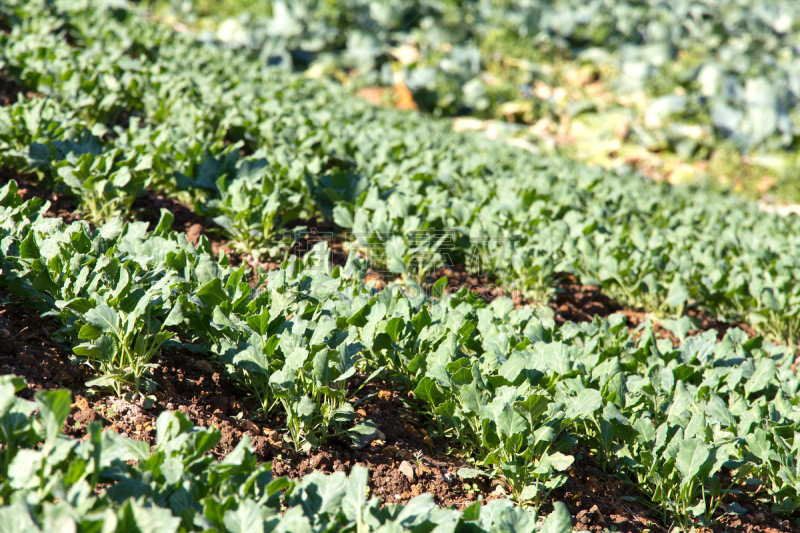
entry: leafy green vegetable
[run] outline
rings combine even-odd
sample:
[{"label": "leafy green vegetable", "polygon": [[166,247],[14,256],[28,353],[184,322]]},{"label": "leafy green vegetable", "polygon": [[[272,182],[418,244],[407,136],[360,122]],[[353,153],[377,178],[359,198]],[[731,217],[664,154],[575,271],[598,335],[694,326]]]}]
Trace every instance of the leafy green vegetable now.
[{"label": "leafy green vegetable", "polygon": [[[99,422],[89,425],[89,439],[80,441],[59,434],[70,410],[70,394],[63,390],[36,393],[34,403],[14,396],[26,385],[21,379],[4,375],[0,381],[0,443],[4,446],[0,463],[0,516],[11,531],[85,530],[100,527],[110,531],[219,531],[224,533],[349,528],[365,532],[414,527],[447,527],[453,531],[495,532],[500,525],[527,531],[537,531],[535,514],[513,506],[506,500],[494,500],[482,508],[478,502],[466,512],[436,508],[431,495],[420,496],[403,505],[383,505],[378,498],[367,499],[367,470],[356,466],[348,478],[341,472],[328,476],[316,472],[298,481],[272,477],[269,464],[258,465],[250,438],[246,436],[221,462],[207,454],[222,438],[216,429],[194,428],[184,413],[163,412],[156,421],[158,442],[152,451],[147,444],[101,429]],[[540,530],[561,533],[571,532],[571,519],[559,503]]]}]

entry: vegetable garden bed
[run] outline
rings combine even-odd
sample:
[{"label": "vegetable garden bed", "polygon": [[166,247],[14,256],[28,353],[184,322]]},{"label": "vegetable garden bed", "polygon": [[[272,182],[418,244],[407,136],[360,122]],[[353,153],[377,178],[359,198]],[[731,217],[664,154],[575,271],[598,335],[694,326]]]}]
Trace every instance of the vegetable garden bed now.
[{"label": "vegetable garden bed", "polygon": [[[800,500],[800,412],[795,344],[800,324],[799,220],[760,212],[755,205],[732,196],[653,183],[636,174],[617,174],[459,134],[431,118],[372,107],[333,88],[269,68],[257,56],[175,34],[118,5],[12,0],[0,6],[0,57],[10,76],[31,95],[0,108],[0,263],[3,287],[2,455],[0,465],[0,513],[21,531],[60,527],[159,530],[376,530],[382,528],[567,532],[572,521],[584,528],[795,531]],[[367,478],[386,504],[366,499]],[[32,396],[12,374],[23,375],[37,392]]]},{"label": "vegetable garden bed", "polygon": [[[30,400],[34,392],[67,388],[73,395],[73,404],[63,429],[64,435],[85,440],[89,423],[100,422],[108,430],[155,446],[156,422],[158,415],[165,410],[185,413],[196,427],[217,427],[221,433],[220,443],[209,453],[220,460],[232,451],[244,435],[249,435],[258,461],[271,461],[273,473],[299,479],[313,471],[349,473],[354,465],[367,466],[370,472],[369,486],[373,494],[390,503],[405,503],[419,494],[432,494],[437,504],[461,509],[480,499],[484,501],[498,498],[495,485],[479,479],[466,482],[458,477],[458,469],[464,466],[463,458],[452,452],[446,440],[425,438],[415,402],[403,391],[391,391],[391,384],[378,383],[365,389],[360,397],[369,398],[361,405],[364,415],[378,423],[383,438],[358,451],[343,441],[308,454],[296,454],[273,428],[283,426],[281,420],[263,421],[255,415],[252,402],[240,402],[238,390],[223,373],[189,353],[171,350],[162,353],[154,378],[158,386],[156,400],[149,408],[104,394],[87,393],[84,382],[91,378],[91,372],[70,362],[69,353],[50,337],[57,324],[43,318],[8,293],[0,293],[4,305],[0,312],[0,333],[5,340],[0,357],[0,371],[24,377],[28,386],[20,395]],[[569,480],[555,497],[567,502],[576,529],[596,532],[607,531],[612,527],[621,532],[655,531],[666,530],[658,515],[645,505],[646,496],[602,470],[587,452],[579,449],[582,458],[569,471]],[[799,530],[772,516],[768,509],[744,497],[751,511],[742,517],[728,517],[709,531],[771,532]]]}]

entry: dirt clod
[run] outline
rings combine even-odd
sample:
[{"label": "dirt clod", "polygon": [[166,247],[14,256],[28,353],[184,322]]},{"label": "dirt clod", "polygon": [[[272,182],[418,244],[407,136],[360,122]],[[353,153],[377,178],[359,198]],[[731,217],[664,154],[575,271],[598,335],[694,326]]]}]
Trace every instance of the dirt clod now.
[{"label": "dirt clod", "polygon": [[399,467],[399,471],[408,479],[409,483],[414,483],[416,478],[412,465],[407,461],[402,461]]}]

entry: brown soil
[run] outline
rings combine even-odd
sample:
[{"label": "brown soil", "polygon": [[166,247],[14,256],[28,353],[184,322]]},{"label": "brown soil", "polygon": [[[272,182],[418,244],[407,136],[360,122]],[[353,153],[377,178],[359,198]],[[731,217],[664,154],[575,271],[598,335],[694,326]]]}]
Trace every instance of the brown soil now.
[{"label": "brown soil", "polygon": [[602,293],[599,287],[580,284],[572,275],[563,274],[553,299],[549,304],[554,312],[554,318],[559,325],[568,321],[575,322],[591,322],[595,316],[606,317],[623,310],[621,306]]},{"label": "brown soil", "polygon": [[0,70],[0,106],[7,106],[17,102],[19,94],[22,94],[24,98],[29,99],[33,98],[35,94],[34,92],[28,91],[16,80],[12,79],[6,70]]},{"label": "brown soil", "polygon": [[[627,532],[658,531],[666,533],[671,529],[660,513],[653,510],[646,495],[633,485],[605,472],[585,450],[574,449],[573,454],[579,458],[568,473],[570,477],[566,484],[552,493],[550,500],[565,502],[573,517],[573,526],[576,531],[586,530],[596,533],[612,530]],[[741,487],[743,494],[725,496],[715,512],[713,524],[709,527],[697,527],[697,533],[757,533],[799,532],[800,528],[786,520],[782,520],[772,515],[768,507],[752,498],[752,488]],[[743,516],[724,514],[728,504],[737,503],[749,511]],[[722,479],[724,486],[727,480]],[[549,511],[545,505],[545,512]]]},{"label": "brown soil", "polygon": [[160,218],[160,209],[166,209],[173,215],[174,219],[172,229],[177,232],[183,232],[187,234],[187,238],[191,243],[196,243],[200,236],[204,234],[211,239],[213,235],[208,232],[211,223],[204,217],[195,213],[192,206],[149,189],[144,191],[142,195],[135,199],[132,205],[132,216],[139,220],[149,222],[151,230],[155,228]]},{"label": "brown soil", "polygon": [[[647,502],[647,497],[632,485],[607,474],[584,452],[568,472],[570,477],[565,485],[552,493],[550,498],[554,501],[564,501],[573,516],[573,526],[575,530],[597,533],[605,532],[612,528],[620,532],[667,531],[661,524],[661,517],[646,507],[642,502]],[[545,506],[545,513],[551,510]],[[582,450],[573,450],[577,454]]]},{"label": "brown soil", "polygon": [[[626,318],[627,325],[631,331],[649,319],[653,322],[653,330],[658,338],[669,338],[676,347],[681,341],[671,332],[662,326],[652,314],[636,309],[626,308],[616,302],[603,293],[600,287],[580,284],[576,278],[568,274],[561,274],[559,284],[554,298],[548,305],[553,309],[556,322],[560,325],[568,321],[577,322],[590,322],[597,316],[605,318],[615,313],[622,313]],[[694,336],[709,330],[715,330],[720,341],[729,329],[737,327],[741,329],[750,337],[755,337],[758,333],[749,325],[742,323],[731,323],[717,320],[704,311],[694,308],[688,308],[684,313],[699,324],[699,328],[693,327],[687,335]]]}]

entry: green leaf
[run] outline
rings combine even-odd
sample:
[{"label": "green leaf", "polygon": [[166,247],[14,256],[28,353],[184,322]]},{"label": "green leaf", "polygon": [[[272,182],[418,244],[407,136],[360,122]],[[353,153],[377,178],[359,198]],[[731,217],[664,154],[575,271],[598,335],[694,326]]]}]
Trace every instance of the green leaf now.
[{"label": "green leaf", "polygon": [[353,468],[346,484],[346,496],[342,501],[342,510],[346,519],[357,524],[363,523],[366,518],[364,514],[367,502],[368,484],[368,469],[356,464]]},{"label": "green leaf", "polygon": [[221,278],[213,278],[197,291],[197,297],[206,305],[210,307],[215,307],[220,305],[224,302],[228,301],[228,295],[224,288]]},{"label": "green leaf", "polygon": [[365,422],[354,425],[353,427],[346,432],[347,437],[350,438],[352,446],[357,449],[361,449],[374,440],[377,435],[378,429],[374,422],[367,420]]},{"label": "green leaf", "polygon": [[165,233],[169,232],[171,228],[174,221],[174,217],[172,213],[166,209],[161,208],[160,213],[160,218],[153,232],[154,234],[158,234]]},{"label": "green leaf", "polygon": [[146,461],[150,456],[150,447],[146,442],[125,437],[120,435],[114,431],[105,431],[102,436],[108,441],[104,448],[104,460],[112,461],[117,460],[126,462],[131,460]]},{"label": "green leaf", "polygon": [[432,295],[437,298],[441,298],[445,293],[448,283],[448,279],[445,275],[434,282],[432,289]]},{"label": "green leaf", "polygon": [[526,358],[517,352],[512,355],[498,370],[498,374],[503,377],[511,384],[517,384],[516,382],[520,375],[525,373],[527,366]]},{"label": "green leaf", "polygon": [[483,471],[471,468],[461,467],[457,472],[458,476],[464,479],[472,479],[480,477],[484,477],[488,475]]},{"label": "green leaf", "polygon": [[[0,507],[0,521],[3,525],[3,529],[4,533],[37,533],[43,531],[34,523],[27,506],[22,500],[18,500]],[[69,531],[70,525],[62,531]]]},{"label": "green leaf", "polygon": [[187,317],[186,313],[186,309],[181,298],[175,300],[172,308],[164,321],[164,326],[177,326],[183,323],[183,322]]},{"label": "green leaf", "polygon": [[675,281],[670,286],[665,303],[668,306],[673,309],[677,308],[686,304],[690,296],[689,292],[686,288],[680,281],[676,275]]},{"label": "green leaf", "polygon": [[603,407],[603,400],[600,392],[593,389],[583,389],[577,396],[569,400],[566,416],[567,419],[574,420],[578,420],[587,418]]},{"label": "green leaf", "polygon": [[99,304],[84,315],[83,317],[86,322],[95,329],[105,333],[113,334],[119,338],[123,338],[119,328],[119,315],[116,310],[104,304]]},{"label": "green leaf", "polygon": [[552,466],[556,471],[564,471],[568,469],[574,462],[574,457],[570,455],[565,455],[560,452],[556,452],[549,455],[549,459]]},{"label": "green leaf", "polygon": [[766,356],[757,362],[755,370],[753,374],[745,384],[745,396],[748,397],[753,393],[763,391],[774,377],[776,373],[776,362]]},{"label": "green leaf", "polygon": [[8,388],[9,397],[2,401],[12,401],[15,394],[26,388],[26,383],[23,378],[7,374],[5,375],[0,375],[0,386]]},{"label": "green leaf", "polygon": [[749,451],[765,464],[771,459],[771,444],[767,437],[767,433],[761,428],[756,428],[753,434],[748,434],[745,438]]},{"label": "green leaf", "polygon": [[572,522],[570,513],[565,504],[561,502],[555,502],[553,505],[553,510],[548,516],[539,531],[539,533],[572,533]]},{"label": "green leaf", "polygon": [[141,533],[176,533],[180,525],[181,519],[172,515],[171,509],[150,505],[146,507],[134,500],[129,500],[132,509],[134,520],[137,530]]},{"label": "green leaf", "polygon": [[39,409],[39,415],[43,420],[46,433],[46,440],[51,443],[60,435],[63,425],[69,415],[71,408],[71,395],[67,390],[63,389],[52,391],[41,391],[36,393],[34,399]]},{"label": "green leaf", "polygon": [[404,274],[408,273],[408,269],[405,262],[401,259],[397,257],[391,256],[387,257],[386,264],[387,269],[391,272],[397,274]]},{"label": "green leaf", "polygon": [[706,404],[705,411],[706,414],[715,418],[719,421],[722,427],[736,427],[736,421],[724,402],[719,396],[712,392]]},{"label": "green leaf", "polygon": [[354,224],[353,218],[351,213],[348,209],[341,205],[336,205],[333,210],[333,219],[334,223],[335,223],[343,228],[352,228]]},{"label": "green leaf", "polygon": [[296,503],[302,504],[306,513],[314,516],[337,515],[341,508],[341,503],[346,494],[345,489],[347,481],[345,472],[336,472],[331,475],[325,475],[318,471],[314,471],[304,476],[300,485],[293,493],[293,499],[289,505]]},{"label": "green leaf", "polygon": [[694,478],[704,473],[705,466],[710,457],[710,447],[697,438],[683,439],[679,445],[676,460],[676,465],[681,473],[683,478],[682,483],[687,483]]},{"label": "green leaf", "polygon": [[20,256],[23,259],[39,259],[40,257],[39,249],[36,243],[34,233],[32,230],[25,239],[19,244]]},{"label": "green leaf", "polygon": [[87,381],[86,384],[86,388],[92,388],[96,387],[101,388],[109,388],[122,381],[124,381],[125,377],[122,373],[112,373]]},{"label": "green leaf", "polygon": [[267,331],[270,321],[270,316],[268,311],[265,307],[260,314],[253,314],[248,316],[246,320],[247,324],[260,335],[265,335]]},{"label": "green leaf", "polygon": [[396,519],[397,523],[403,523],[414,522],[419,520],[423,520],[431,516],[432,511],[437,507],[432,495],[430,494],[423,494],[413,498],[402,507]]},{"label": "green leaf", "polygon": [[401,317],[394,317],[387,322],[385,327],[386,333],[390,335],[391,339],[395,342],[398,342],[399,336],[405,329],[405,320]]},{"label": "green leaf", "polygon": [[[95,340],[103,335],[102,330],[95,327],[90,324],[84,324],[81,328],[78,333],[78,338],[82,340]],[[80,346],[73,349],[74,352],[79,355],[89,355],[77,351],[82,346]]]},{"label": "green leaf", "polygon": [[494,407],[498,405],[498,397],[490,404],[495,416],[495,422],[501,433],[507,437],[519,434],[525,430],[526,426],[524,418],[516,411],[511,403],[506,403],[498,410]]},{"label": "green leaf", "polygon": [[417,333],[421,333],[423,329],[431,324],[431,317],[429,313],[427,308],[423,305],[420,310],[418,314],[414,316],[411,320],[412,325]]},{"label": "green leaf", "polygon": [[662,320],[661,325],[676,336],[681,341],[686,338],[692,326],[690,318],[688,316],[684,316],[677,320]]},{"label": "green leaf", "polygon": [[437,405],[445,400],[444,394],[440,391],[435,381],[429,377],[424,376],[414,391],[415,397],[429,403],[434,406]]},{"label": "green leaf", "polygon": [[180,457],[167,457],[161,464],[159,468],[164,476],[165,482],[168,485],[175,485],[180,482],[184,471],[184,464]]},{"label": "green leaf", "polygon": [[315,403],[310,397],[306,396],[302,396],[299,401],[294,406],[297,413],[300,417],[309,417],[313,415],[316,411],[317,407]]},{"label": "green leaf", "polygon": [[317,323],[313,333],[309,342],[309,346],[322,345],[329,334],[337,329],[336,321],[328,317],[322,317]]},{"label": "green leaf", "polygon": [[556,342],[549,344],[540,343],[535,345],[537,348],[536,353],[542,360],[548,369],[558,375],[566,375],[571,371],[572,365],[572,358],[570,352],[569,347],[560,342]]},{"label": "green leaf", "polygon": [[326,348],[317,353],[314,357],[313,362],[313,369],[315,380],[319,386],[329,386],[331,379],[331,371],[329,361],[329,355],[330,351]]}]

